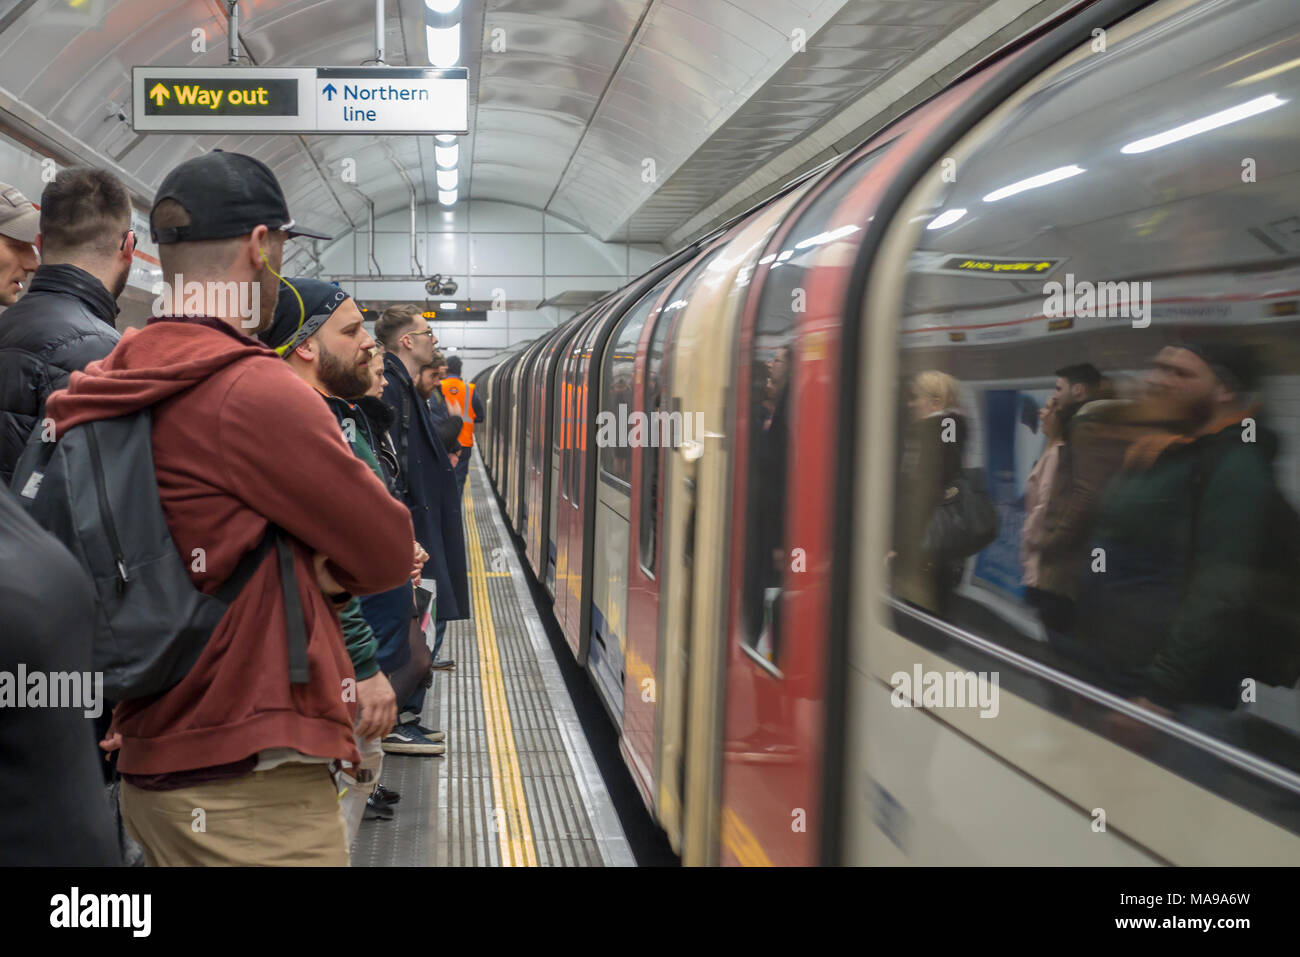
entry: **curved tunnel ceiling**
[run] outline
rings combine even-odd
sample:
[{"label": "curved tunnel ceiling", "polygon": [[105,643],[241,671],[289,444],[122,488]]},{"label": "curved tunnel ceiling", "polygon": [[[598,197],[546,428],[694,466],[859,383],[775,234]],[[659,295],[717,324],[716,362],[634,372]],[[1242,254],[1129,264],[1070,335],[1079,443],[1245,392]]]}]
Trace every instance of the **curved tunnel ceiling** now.
[{"label": "curved tunnel ceiling", "polygon": [[[460,142],[460,197],[497,200],[548,210],[604,240],[659,241],[774,155],[981,11],[1009,0],[462,0],[461,61],[470,74],[470,134]],[[365,226],[370,199],[378,216],[405,207],[412,187],[419,203],[437,201],[432,137],[137,135],[129,125],[131,69],[135,64],[219,66],[226,62],[227,6],[217,0],[18,0],[0,8],[0,109],[52,130],[70,153],[116,165],[146,197],[177,162],[215,147],[249,153],[267,162],[282,182],[295,217],[337,235]],[[265,66],[356,65],[376,54],[372,0],[241,0],[240,38],[243,62]],[[423,0],[386,0],[386,46],[388,65],[427,65]],[[356,160],[356,184],[342,177],[345,159]],[[206,51],[194,52],[196,29],[206,38]],[[971,47],[984,37],[962,37]],[[1024,9],[1038,0],[1014,0]]]}]

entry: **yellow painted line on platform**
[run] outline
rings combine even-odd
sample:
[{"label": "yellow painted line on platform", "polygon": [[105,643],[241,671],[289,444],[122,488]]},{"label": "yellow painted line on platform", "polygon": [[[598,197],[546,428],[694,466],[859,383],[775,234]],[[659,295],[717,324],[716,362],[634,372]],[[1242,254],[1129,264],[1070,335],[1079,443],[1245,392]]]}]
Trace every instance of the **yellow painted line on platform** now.
[{"label": "yellow painted line on platform", "polygon": [[774,866],[754,834],[730,807],[724,807],[722,814],[722,842],[735,856],[739,865],[747,867],[769,867]]},{"label": "yellow painted line on platform", "polygon": [[494,795],[497,801],[491,825],[497,832],[502,863],[506,866],[539,866],[531,827],[505,687],[501,660],[487,588],[487,578],[508,573],[488,573],[485,568],[471,485],[466,491],[465,506],[469,560],[469,574],[479,657],[479,669]]}]

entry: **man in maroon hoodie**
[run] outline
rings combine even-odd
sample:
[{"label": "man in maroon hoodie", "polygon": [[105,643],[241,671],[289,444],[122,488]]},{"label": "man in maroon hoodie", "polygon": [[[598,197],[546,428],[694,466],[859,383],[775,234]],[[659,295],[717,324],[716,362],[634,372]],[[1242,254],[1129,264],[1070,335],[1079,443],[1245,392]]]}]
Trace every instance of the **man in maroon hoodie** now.
[{"label": "man in maroon hoodie", "polygon": [[160,185],[151,218],[171,310],[126,335],[109,356],[72,375],[67,389],[50,395],[46,409],[58,429],[151,407],[154,464],[168,528],[199,589],[213,593],[273,522],[292,536],[295,578],[308,634],[309,681],[290,684],[286,616],[277,561],[268,557],[230,607],[193,668],[179,684],[158,697],[120,702],[106,747],[120,746],[123,817],[151,864],[348,864],[348,854],[330,764],[337,760],[359,762],[352,731],[356,714],[355,678],[335,611],[353,595],[385,591],[408,580],[413,533],[409,513],[345,444],[337,424],[317,395],[252,335],[273,320],[283,243],[297,234],[276,178],[262,162],[239,154],[214,152],[179,165]]}]

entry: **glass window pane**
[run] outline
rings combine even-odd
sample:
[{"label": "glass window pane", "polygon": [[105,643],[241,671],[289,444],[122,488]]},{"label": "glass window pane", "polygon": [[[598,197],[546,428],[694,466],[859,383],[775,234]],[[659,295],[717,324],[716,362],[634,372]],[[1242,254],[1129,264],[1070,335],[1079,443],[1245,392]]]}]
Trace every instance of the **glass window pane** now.
[{"label": "glass window pane", "polygon": [[[687,305],[694,285],[707,266],[723,250],[720,246],[694,266],[673,293],[673,299],[654,310],[649,318],[654,324],[648,347],[643,407],[650,422],[659,421],[655,415],[664,409],[666,400],[664,375],[662,367],[668,332],[678,312]],[[659,511],[659,473],[660,465],[659,446],[643,448],[641,487],[641,506],[639,522],[639,562],[645,571],[654,574],[657,545],[657,518]]]},{"label": "glass window pane", "polygon": [[1105,57],[1072,58],[1030,84],[1030,95],[954,149],[961,174],[932,200],[899,216],[922,221],[905,288],[900,328],[899,435],[891,574],[894,597],[1281,764],[1300,768],[1300,603],[1297,598],[1300,485],[1299,218],[1300,41],[1291,0],[1255,0],[1226,7],[1208,3],[1113,45]]},{"label": "glass window pane", "polygon": [[758,307],[751,354],[746,359],[750,366],[748,484],[746,491],[745,570],[743,582],[741,640],[768,661],[776,663],[780,652],[779,603],[784,573],[790,562],[785,519],[786,492],[792,460],[789,399],[797,312],[804,309],[808,269],[829,243],[857,244],[861,225],[847,221],[839,210],[846,195],[860,182],[861,172],[882,153],[880,149],[862,158],[814,199],[791,229],[781,250],[767,252],[758,262],[758,269],[767,270]]},{"label": "glass window pane", "polygon": [[602,389],[603,403],[601,411],[609,416],[614,424],[614,441],[603,444],[600,451],[601,468],[608,475],[624,483],[630,483],[631,451],[618,427],[632,411],[632,394],[637,346],[647,318],[671,277],[660,282],[648,292],[625,314],[612,334],[606,360]]}]

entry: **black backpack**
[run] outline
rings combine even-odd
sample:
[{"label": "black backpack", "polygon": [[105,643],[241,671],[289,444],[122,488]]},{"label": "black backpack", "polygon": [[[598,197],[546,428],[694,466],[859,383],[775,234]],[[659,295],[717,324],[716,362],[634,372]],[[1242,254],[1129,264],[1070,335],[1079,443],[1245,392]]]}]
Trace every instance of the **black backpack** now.
[{"label": "black backpack", "polygon": [[211,596],[198,591],[166,525],[153,460],[150,410],[146,408],[125,416],[84,423],[67,429],[52,442],[43,440],[40,426],[32,434],[14,470],[12,489],[32,517],[71,551],[92,580],[97,598],[92,644],[93,668],[104,675],[105,696],[113,702],[161,694],[180,682],[194,665],[223,615],[274,546],[277,552],[289,631],[290,678],[295,685],[308,681],[306,630],[286,534],[271,524],[259,544],[242,558],[231,577]]}]

